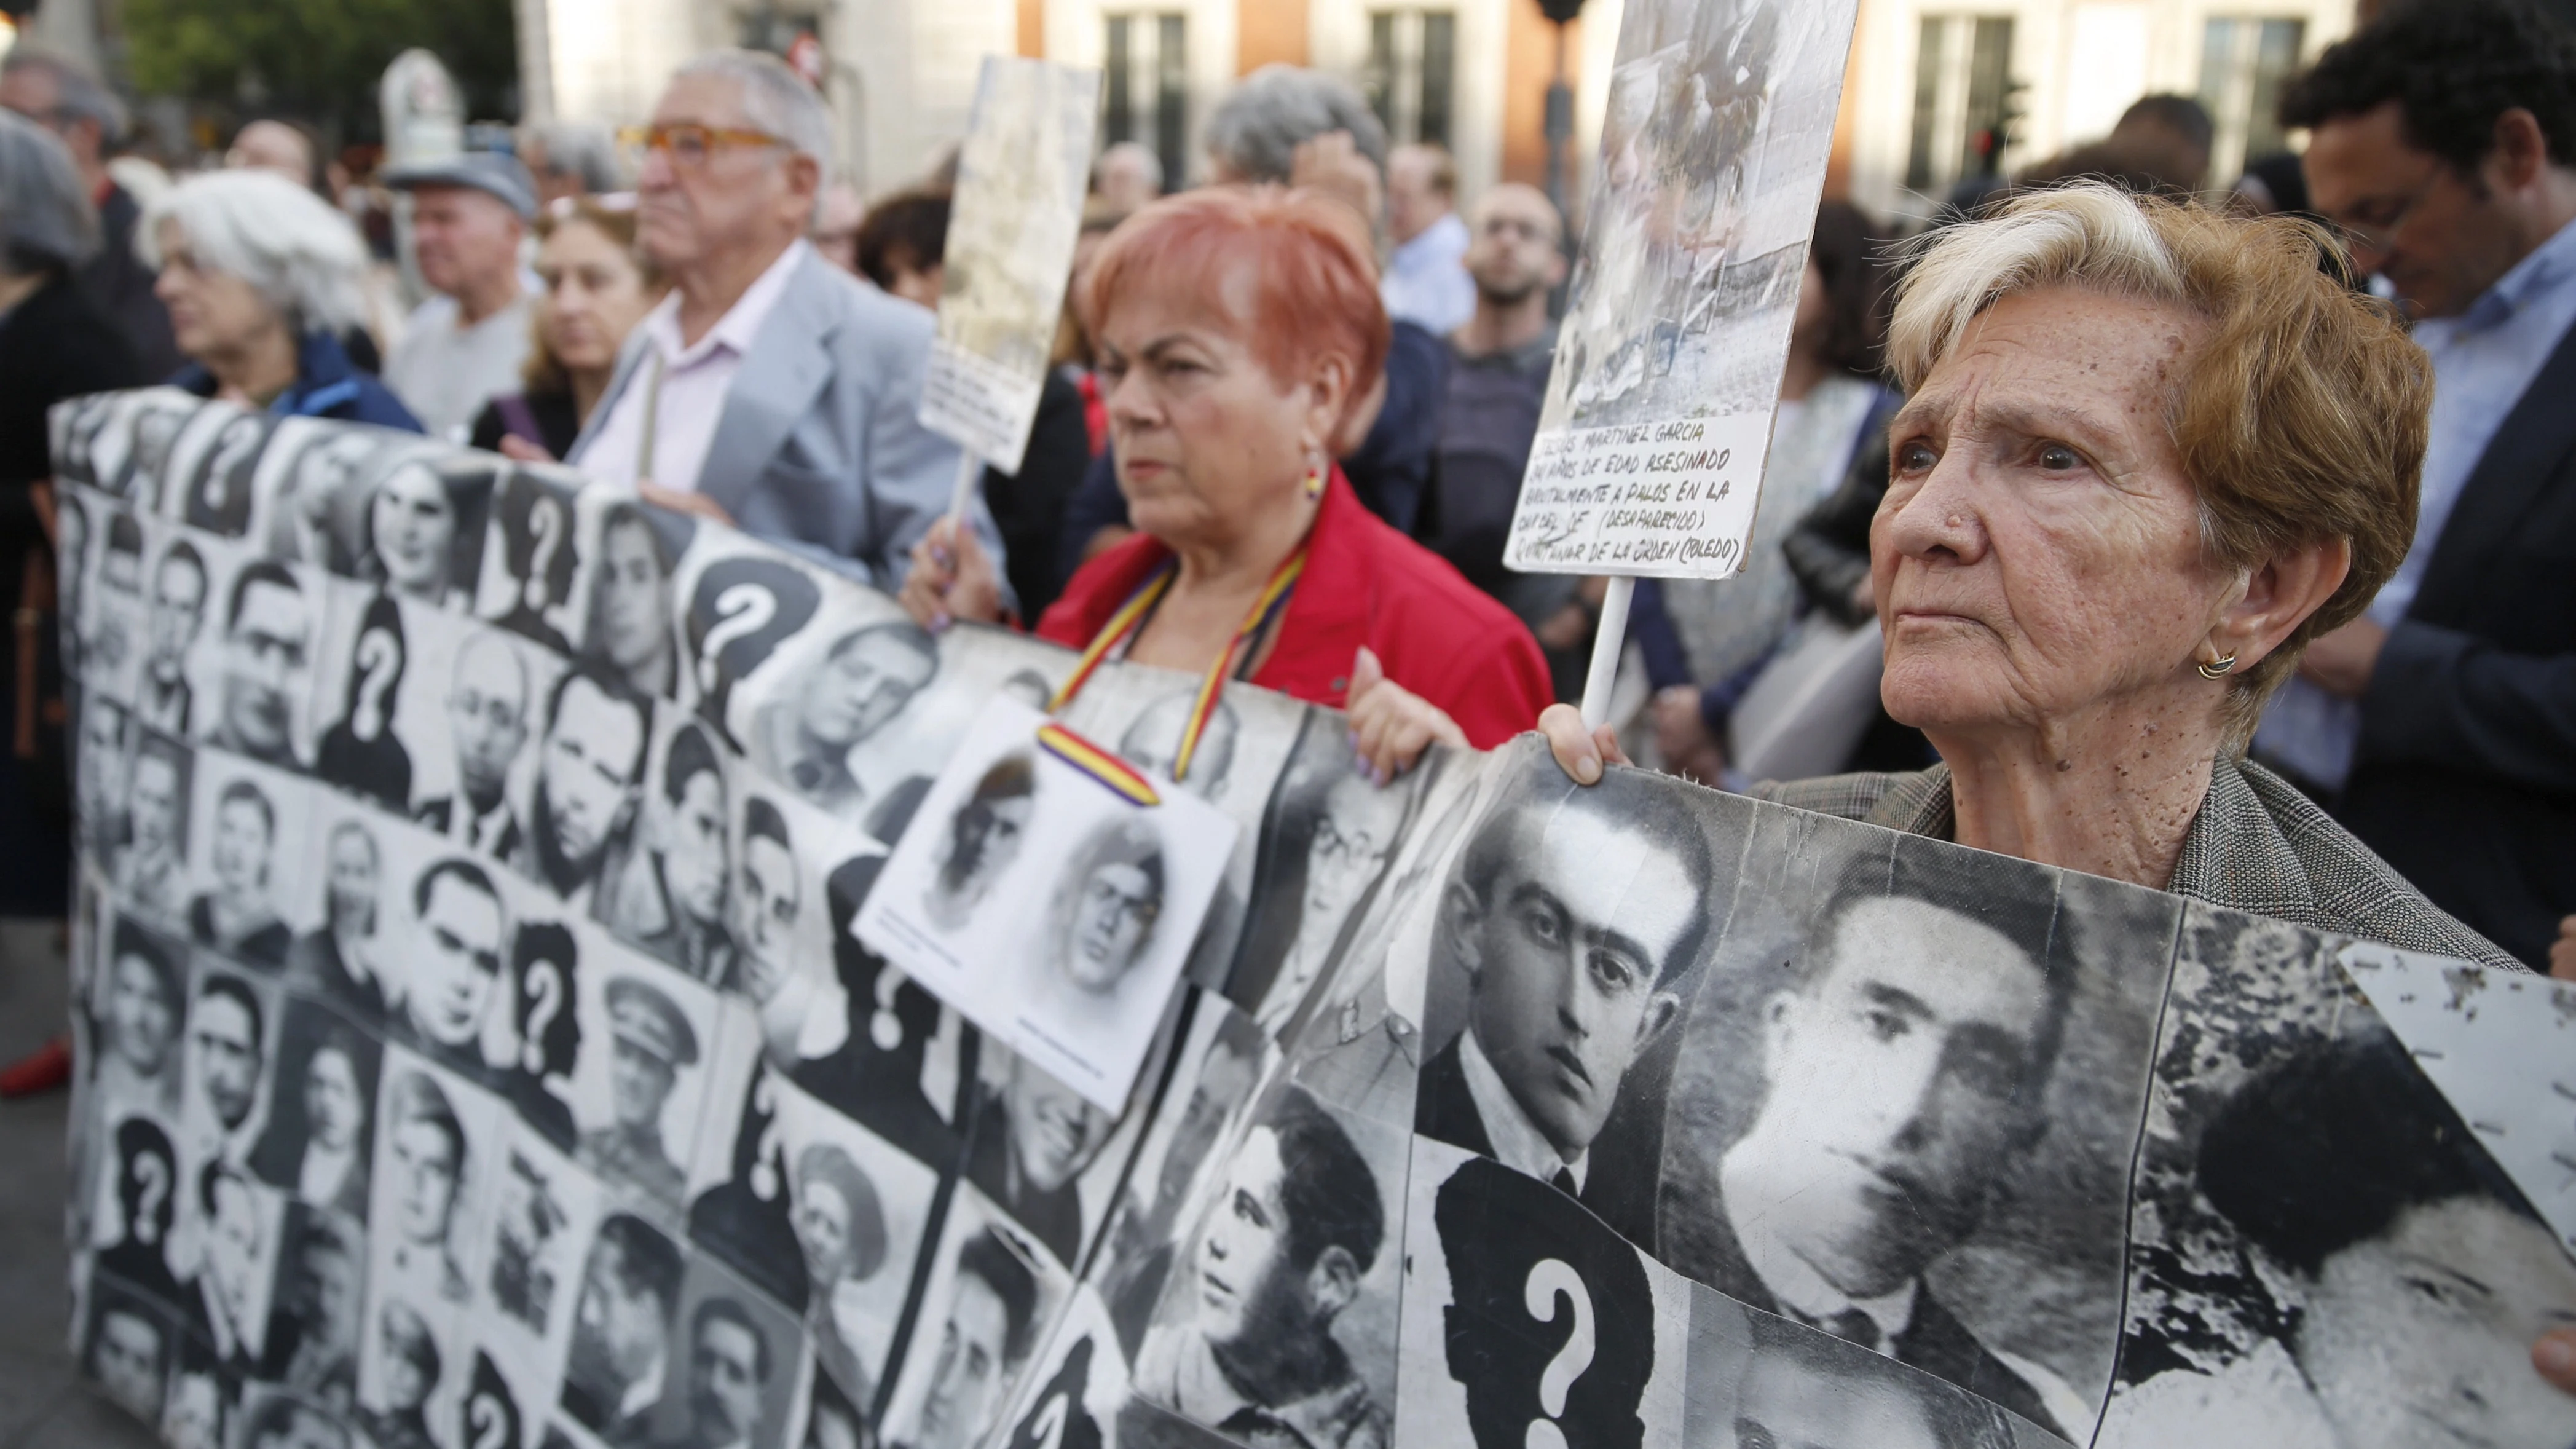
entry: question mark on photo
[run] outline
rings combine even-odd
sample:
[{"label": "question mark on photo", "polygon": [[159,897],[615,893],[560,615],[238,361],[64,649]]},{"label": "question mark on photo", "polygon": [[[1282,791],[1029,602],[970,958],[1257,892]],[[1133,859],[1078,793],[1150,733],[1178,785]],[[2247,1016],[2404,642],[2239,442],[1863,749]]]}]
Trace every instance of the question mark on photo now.
[{"label": "question mark on photo", "polygon": [[543,1041],[563,1006],[564,984],[560,970],[553,962],[540,959],[531,964],[523,977],[522,990],[530,999],[523,1034],[522,1059],[525,1070],[532,1076],[542,1076],[546,1064]]},{"label": "question mark on photo", "polygon": [[751,1110],[761,1118],[761,1126],[750,1185],[756,1197],[763,1201],[775,1201],[783,1185],[784,1135],[778,1116],[778,1091],[775,1077],[763,1070],[755,1081],[751,1096]]},{"label": "question mark on photo", "polygon": [[510,1415],[490,1393],[475,1395],[466,1408],[467,1427],[472,1435],[471,1449],[516,1449],[509,1444]]},{"label": "question mark on photo", "polygon": [[1539,1383],[1540,1405],[1545,1417],[1531,1421],[1526,1432],[1524,1449],[1567,1449],[1567,1438],[1556,1420],[1563,1415],[1570,1388],[1592,1364],[1595,1348],[1593,1305],[1587,1287],[1574,1268],[1560,1259],[1548,1258],[1535,1263],[1526,1281],[1524,1298],[1526,1311],[1541,1324],[1557,1320],[1556,1298],[1562,1293],[1572,1307],[1572,1327],[1565,1344],[1546,1366]]},{"label": "question mark on photo", "polygon": [[821,586],[802,569],[777,559],[745,556],[717,559],[702,572],[694,586],[687,631],[696,642],[697,656],[693,673],[699,686],[701,714],[738,747],[725,716],[730,684],[751,675],[768,659],[778,644],[813,618],[821,603]]},{"label": "question mark on photo", "polygon": [[137,1155],[135,1170],[139,1188],[136,1221],[127,1225],[129,1233],[139,1245],[154,1246],[159,1233],[158,1218],[170,1191],[169,1169],[163,1158],[154,1152]]},{"label": "question mark on photo", "polygon": [[714,695],[721,677],[721,655],[737,639],[754,634],[771,621],[778,612],[778,601],[767,587],[746,581],[724,589],[713,600],[712,610],[718,620],[704,635],[698,667],[701,692]]},{"label": "question mark on photo", "polygon": [[532,613],[540,613],[552,599],[548,581],[553,561],[562,546],[565,524],[561,503],[549,495],[541,495],[530,507],[527,524],[532,540],[529,565],[523,590],[524,605]]},{"label": "question mark on photo", "polygon": [[881,964],[874,985],[875,1009],[870,1018],[870,1038],[878,1050],[891,1053],[903,1045],[904,1033],[901,1018],[895,1013],[894,1000],[906,978],[890,964]]}]

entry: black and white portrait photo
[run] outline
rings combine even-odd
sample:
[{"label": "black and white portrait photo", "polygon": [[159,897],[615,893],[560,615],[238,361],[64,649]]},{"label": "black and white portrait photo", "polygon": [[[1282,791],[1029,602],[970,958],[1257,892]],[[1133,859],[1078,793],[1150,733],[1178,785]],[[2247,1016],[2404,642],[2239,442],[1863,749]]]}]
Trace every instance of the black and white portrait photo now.
[{"label": "black and white portrait photo", "polygon": [[[580,657],[583,664],[642,698],[673,699],[681,682],[673,575],[688,538],[665,533],[675,515],[650,513],[637,503],[623,499],[605,502],[597,515],[596,544],[591,553]],[[595,493],[589,502],[603,503]]]},{"label": "black and white portrait photo", "polygon": [[510,857],[510,864],[577,910],[589,911],[602,878],[614,879],[633,852],[653,715],[648,700],[612,676],[585,667],[560,676],[547,700],[534,791],[521,849]]},{"label": "black and white portrait photo", "polygon": [[716,988],[731,983],[739,961],[728,897],[732,881],[730,788],[724,763],[711,733],[697,721],[684,721],[673,727],[648,772],[653,788],[644,792],[635,819],[633,846],[601,884],[594,902],[596,916],[615,934],[703,984]]},{"label": "black and white portrait photo", "polygon": [[180,512],[187,525],[226,537],[242,537],[251,525],[256,469],[278,419],[263,412],[207,409],[200,417],[227,412],[199,450],[185,479],[170,479],[172,486],[185,486]]},{"label": "black and white portrait photo", "polygon": [[245,1449],[349,1449],[351,1442],[347,1428],[335,1414],[290,1392],[270,1391],[253,1397],[242,1416],[241,1443]]},{"label": "black and white portrait photo", "polygon": [[965,1193],[951,1210],[940,1266],[907,1356],[905,1377],[890,1406],[883,1439],[910,1449],[973,1449],[999,1426],[1012,1394],[1035,1351],[1040,1321],[1060,1295],[1008,1230],[985,1220]]},{"label": "black and white portrait photo", "polygon": [[946,814],[935,859],[936,869],[923,896],[922,909],[933,924],[950,933],[965,930],[977,909],[1017,859],[1035,807],[1036,765],[1033,753],[1015,752],[989,764],[978,777],[962,802]]},{"label": "black and white portrait photo", "polygon": [[525,1124],[563,1152],[573,1151],[578,1134],[571,1108],[573,1078],[585,1032],[581,1019],[585,977],[581,967],[585,938],[596,952],[603,943],[576,933],[575,927],[559,921],[521,921],[513,936],[510,979],[514,996],[511,1019],[518,1057],[506,1073],[504,1092]]},{"label": "black and white portrait photo", "polygon": [[170,1264],[172,1229],[184,1187],[174,1146],[161,1127],[146,1117],[129,1117],[117,1123],[111,1136],[113,1217],[100,1219],[102,1228],[110,1220],[116,1225],[98,1246],[93,1267],[165,1304],[179,1303],[181,1294]]},{"label": "black and white portrait photo", "polygon": [[388,451],[378,457],[363,484],[363,507],[334,521],[354,526],[338,542],[349,559],[348,576],[432,608],[463,610],[479,580],[494,466],[498,461],[471,453],[419,448]]},{"label": "black and white portrait photo", "polygon": [[359,1351],[364,1307],[365,1239],[358,1219],[299,1203],[288,1208],[285,1259],[278,1291],[281,1340],[269,1353],[275,1380],[291,1391],[342,1416],[356,1408]]},{"label": "black and white portrait photo", "polygon": [[1421,1069],[1414,1126],[1420,1134],[1486,1155],[1577,1198],[1632,1240],[1650,1241],[1653,1189],[1633,1155],[1598,1161],[1593,1149],[1618,1105],[1632,1069],[1681,1011],[1680,981],[1697,962],[1709,917],[1704,894],[1714,874],[1708,835],[1675,794],[1650,775],[1616,773],[1590,789],[1537,774],[1504,793],[1472,829],[1438,895],[1439,930],[1457,969],[1434,972],[1426,999],[1425,1046],[1439,1040],[1443,1018],[1461,1021],[1453,1036],[1430,1052]]},{"label": "black and white portrait photo", "polygon": [[651,1414],[672,1381],[687,1374],[687,1358],[676,1319],[685,1266],[681,1250],[660,1230],[633,1214],[617,1211],[601,1221],[585,1259],[560,1399],[561,1412],[613,1449],[641,1449],[652,1440]]},{"label": "black and white portrait photo", "polygon": [[86,592],[88,615],[83,638],[83,669],[88,682],[121,700],[130,699],[132,679],[144,648],[146,624],[145,529],[134,513],[122,509],[106,512],[92,582]]},{"label": "black and white portrait photo", "polygon": [[164,1300],[102,1276],[92,1281],[88,1328],[81,1355],[83,1370],[112,1401],[148,1425],[159,1425],[163,1411],[165,1386],[174,1358],[177,1334]]},{"label": "black and white portrait photo", "polygon": [[363,1220],[368,1209],[372,1133],[380,1054],[378,1039],[319,1003],[290,999],[285,1012],[277,1057],[277,1085],[266,1128],[248,1161],[261,1180],[292,1193],[298,1200]]},{"label": "black and white portrait photo", "polygon": [[301,781],[236,768],[199,773],[199,817],[211,822],[201,839],[200,888],[191,898],[185,913],[191,940],[258,969],[283,970],[294,933],[281,915],[280,893],[304,860],[300,828],[309,814]]},{"label": "black and white portrait photo", "polygon": [[[109,864],[118,898],[127,909],[141,913],[182,930],[190,890],[187,863],[194,789],[196,752],[169,737],[148,731],[137,731],[130,755],[121,835]],[[94,718],[105,701],[93,700],[91,713]]]},{"label": "black and white portrait photo", "polygon": [[104,964],[94,983],[90,1092],[103,1122],[130,1111],[147,1112],[166,1121],[171,1120],[180,1101],[180,1059],[187,1004],[187,950],[182,944],[129,917],[115,916],[108,932]]},{"label": "black and white portrait photo", "polygon": [[850,766],[853,752],[879,734],[937,675],[939,661],[936,643],[909,619],[893,619],[848,630],[831,639],[813,663],[782,680],[778,694],[758,709],[750,743],[755,761],[809,803],[854,822],[876,802]]},{"label": "black and white portrait photo", "polygon": [[228,1449],[232,1442],[231,1427],[236,1422],[241,1398],[241,1381],[222,1372],[199,1352],[183,1356],[168,1381],[160,1427],[165,1442],[177,1449]]},{"label": "black and white portrait photo", "polygon": [[738,753],[742,748],[731,706],[737,685],[772,668],[784,645],[814,620],[824,600],[821,577],[805,565],[769,551],[711,550],[701,545],[684,564],[676,583],[687,603],[682,618],[687,663],[700,715]]},{"label": "black and white portrait photo", "polygon": [[498,635],[478,630],[467,633],[457,646],[444,700],[444,714],[454,758],[453,789],[423,799],[413,813],[417,824],[496,860],[509,860],[526,850],[526,838],[511,797],[511,784],[532,728],[531,705],[539,697],[528,659]]},{"label": "black and white portrait photo", "polygon": [[175,537],[152,564],[144,655],[133,693],[134,716],[149,727],[181,739],[188,735],[194,717],[195,687],[188,672],[191,653],[203,632],[210,594],[210,576],[205,558],[188,538]]},{"label": "black and white portrait photo", "polygon": [[663,1401],[655,1415],[654,1449],[781,1449],[793,1407],[800,1334],[795,1322],[711,1261],[693,1261],[683,1287]]},{"label": "black and white portrait photo", "polygon": [[485,1285],[489,1305],[532,1343],[548,1341],[576,1294],[582,1267],[575,1230],[588,1220],[589,1184],[558,1154],[528,1140],[525,1132],[514,1134],[505,1150],[495,1184],[492,1213],[492,1247]]},{"label": "black and white portrait photo", "polygon": [[295,939],[287,954],[286,977],[289,986],[328,1002],[371,1030],[382,1030],[388,996],[388,972],[398,967],[402,911],[388,902],[386,864],[375,825],[354,812],[330,822],[324,832],[321,863],[322,921]]},{"label": "black and white portrait photo", "polygon": [[1394,1254],[1388,1253],[1394,1189],[1402,1184],[1404,1139],[1395,1129],[1364,1123],[1374,1154],[1353,1139],[1354,1119],[1338,1116],[1295,1086],[1284,1086],[1266,1100],[1232,1159],[1136,1358],[1135,1393],[1201,1424],[1246,1437],[1289,1430],[1316,1444],[1361,1449],[1390,1442],[1396,1326]]},{"label": "black and white portrait photo", "polygon": [[430,1427],[433,1397],[449,1386],[450,1354],[421,1306],[401,1296],[381,1299],[370,1325],[368,1363],[358,1424],[379,1449],[434,1449],[438,1442]]},{"label": "black and white portrait photo", "polygon": [[492,513],[492,533],[498,549],[488,547],[478,615],[559,655],[572,654],[571,638],[580,628],[572,593],[580,556],[575,537],[577,489],[523,467],[502,475]]},{"label": "black and white portrait photo", "polygon": [[277,1000],[273,988],[228,967],[201,968],[187,1017],[186,1100],[183,1110],[183,1165],[215,1158],[237,1163],[245,1161],[262,1124],[268,1064],[275,1050]]},{"label": "black and white portrait photo", "polygon": [[138,732],[130,729],[127,708],[100,694],[67,698],[67,713],[77,713],[78,731],[70,739],[78,815],[76,830],[77,844],[91,859],[112,870],[128,829],[126,798],[131,782],[131,740]]},{"label": "black and white portrait photo", "polygon": [[1082,1177],[1110,1145],[1118,1119],[1027,1057],[989,1047],[1000,1083],[986,1094],[975,1116],[967,1173],[995,1203],[1030,1233],[1067,1269],[1079,1266],[1084,1245],[1106,1209],[1098,1203],[1086,1215]]},{"label": "black and white portrait photo", "polygon": [[190,1175],[182,1214],[195,1259],[193,1276],[181,1285],[181,1309],[192,1338],[210,1347],[215,1361],[237,1377],[276,1378],[273,1355],[286,1347],[286,1316],[274,1311],[285,1215],[283,1197],[257,1183],[234,1162],[210,1159]]},{"label": "black and white portrait photo", "polygon": [[225,588],[220,631],[208,640],[213,652],[216,707],[202,724],[209,742],[253,760],[288,769],[301,767],[322,590],[284,565],[266,560],[251,560],[234,572]]},{"label": "black and white portrait photo", "polygon": [[469,1081],[487,1085],[492,1076],[485,1044],[510,945],[511,917],[498,883],[484,866],[457,856],[436,859],[416,876],[408,895],[412,925],[402,936],[395,973],[402,1007],[392,1020],[391,1036]]},{"label": "black and white portrait photo", "polygon": [[829,1375],[854,1404],[872,1404],[888,1372],[897,1324],[912,1284],[938,1183],[938,1173],[792,1088],[777,1089],[778,1140],[787,1191],[792,1239],[800,1258],[801,1276],[784,1301],[804,1308],[805,1335],[819,1373]]},{"label": "black and white portrait photo", "polygon": [[422,1305],[462,1306],[469,1298],[482,1227],[480,1209],[485,1186],[497,1168],[500,1111],[490,1098],[395,1048],[385,1055],[377,1123],[372,1212],[374,1259],[370,1285],[380,1295],[390,1292]]},{"label": "black and white portrait photo", "polygon": [[594,1054],[577,1067],[573,1087],[576,1123],[581,1127],[575,1159],[591,1171],[631,1184],[676,1206],[684,1200],[703,1083],[702,1058],[713,1049],[714,1002],[688,989],[690,984],[639,968],[593,976],[599,1017],[582,1031]]},{"label": "black and white portrait photo", "polygon": [[1710,1442],[1736,1449],[1782,1449],[1788,1445],[1823,1449],[2000,1449],[2058,1441],[2014,1420],[2006,1411],[1939,1378],[1821,1330],[1701,1292],[1693,1294],[1688,1422],[1711,1427]]}]

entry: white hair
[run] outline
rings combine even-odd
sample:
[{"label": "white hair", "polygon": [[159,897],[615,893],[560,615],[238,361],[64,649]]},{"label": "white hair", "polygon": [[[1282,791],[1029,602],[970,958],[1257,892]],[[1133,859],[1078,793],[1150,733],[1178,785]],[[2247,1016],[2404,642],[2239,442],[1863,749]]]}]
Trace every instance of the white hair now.
[{"label": "white hair", "polygon": [[1927,234],[1915,249],[1911,266],[1899,284],[1888,335],[1887,360],[1905,390],[1913,391],[1958,343],[1973,319],[2007,295],[2055,286],[2073,286],[2118,297],[2186,307],[2184,270],[2134,196],[2105,182],[2084,181],[2019,197],[1984,219],[1958,223]]},{"label": "white hair", "polygon": [[1336,130],[1350,133],[1355,147],[1383,175],[1387,158],[1387,141],[1384,127],[1359,91],[1339,78],[1321,71],[1271,62],[1239,81],[1207,119],[1206,149],[1244,180],[1288,182],[1297,145]]},{"label": "white hair", "polygon": [[165,224],[177,227],[199,269],[237,276],[287,318],[298,333],[322,331],[337,335],[365,324],[367,311],[363,289],[369,254],[350,221],[307,189],[268,171],[234,169],[188,177],[150,205],[135,232],[136,251],[156,271],[162,264],[161,234]]},{"label": "white hair", "polygon": [[786,142],[796,152],[814,160],[824,178],[833,173],[834,153],[830,112],[821,97],[799,74],[774,54],[744,49],[718,49],[694,58],[675,72],[674,79],[717,75],[737,82],[744,114],[751,125]]}]

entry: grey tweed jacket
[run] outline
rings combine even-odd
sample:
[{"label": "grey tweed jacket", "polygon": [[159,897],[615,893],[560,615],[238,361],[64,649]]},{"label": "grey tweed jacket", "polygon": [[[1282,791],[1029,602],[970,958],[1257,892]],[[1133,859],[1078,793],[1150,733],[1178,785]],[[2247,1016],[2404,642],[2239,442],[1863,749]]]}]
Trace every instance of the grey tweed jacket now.
[{"label": "grey tweed jacket", "polygon": [[[2434,906],[2420,892],[2292,786],[2258,764],[2222,757],[2216,761],[2205,801],[2186,836],[2167,891],[2201,901],[2413,951],[2467,959],[2494,968],[2527,972],[2529,968]],[[1845,775],[1756,786],[1756,798],[1943,840],[1955,836],[1954,802],[1946,765],[1919,772]]]}]

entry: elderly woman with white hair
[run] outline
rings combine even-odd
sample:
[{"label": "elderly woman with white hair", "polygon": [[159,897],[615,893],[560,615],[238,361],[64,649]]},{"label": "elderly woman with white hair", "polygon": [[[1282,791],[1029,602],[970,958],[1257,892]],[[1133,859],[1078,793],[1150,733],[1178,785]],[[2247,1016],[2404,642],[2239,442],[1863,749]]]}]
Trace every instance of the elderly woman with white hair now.
[{"label": "elderly woman with white hair", "polygon": [[270,172],[244,169],[194,176],[151,203],[138,230],[137,247],[159,274],[155,290],[168,309],[180,348],[192,362],[170,381],[184,390],[283,415],[320,417],[422,431],[411,413],[376,379],[353,365],[339,337],[364,323],[366,251],[350,222],[311,192]]}]

